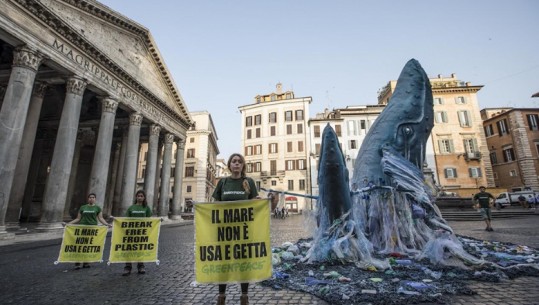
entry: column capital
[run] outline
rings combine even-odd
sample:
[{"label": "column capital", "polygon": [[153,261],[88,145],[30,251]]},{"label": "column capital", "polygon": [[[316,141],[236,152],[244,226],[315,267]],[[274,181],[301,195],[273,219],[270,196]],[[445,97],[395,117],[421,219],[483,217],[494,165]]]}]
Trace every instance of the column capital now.
[{"label": "column capital", "polygon": [[143,117],[142,114],[137,112],[138,113],[134,113],[130,114],[130,120],[129,124],[131,125],[140,126],[142,122]]},{"label": "column capital", "polygon": [[172,144],[174,142],[174,138],[175,138],[174,134],[170,133],[166,133],[165,136],[165,144]]},{"label": "column capital", "polygon": [[151,124],[150,127],[150,135],[155,136],[159,136],[161,130],[161,126],[160,126],[156,124]]},{"label": "column capital", "polygon": [[44,82],[36,82],[34,86],[33,93],[33,95],[39,97],[39,98],[43,98],[46,92],[46,90],[48,87],[48,83]]},{"label": "column capital", "polygon": [[87,82],[80,78],[75,76],[68,78],[66,84],[66,92],[69,93],[82,96],[85,90],[87,83]]},{"label": "column capital", "polygon": [[115,114],[118,106],[120,104],[115,99],[108,97],[102,97],[101,100],[102,106],[102,110],[103,112],[107,112]]},{"label": "column capital", "polygon": [[177,138],[176,141],[177,149],[182,150],[185,148],[185,140],[181,138]]},{"label": "column capital", "polygon": [[31,49],[26,46],[15,48],[13,56],[13,66],[23,67],[26,68],[31,69],[37,72],[38,69],[44,58],[41,54]]}]

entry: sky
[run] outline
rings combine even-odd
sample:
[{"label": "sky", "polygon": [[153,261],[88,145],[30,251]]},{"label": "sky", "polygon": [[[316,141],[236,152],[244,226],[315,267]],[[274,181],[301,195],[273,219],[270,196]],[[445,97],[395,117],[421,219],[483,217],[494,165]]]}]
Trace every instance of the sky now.
[{"label": "sky", "polygon": [[377,92],[391,80],[396,80],[405,63],[412,58],[417,59],[430,77],[455,75],[462,81],[485,86],[477,93],[480,109],[498,107],[539,107],[539,98],[530,97],[539,90],[539,0],[502,0],[405,1],[371,0],[220,0],[101,0],[100,2],[143,26],[149,30],[184,100],[189,111],[210,111],[217,133],[220,158],[227,159],[230,154],[241,151],[241,114],[237,107],[254,103],[255,95],[274,93],[278,82],[282,83],[284,90],[293,90],[296,97],[312,97],[310,117],[324,110],[356,105],[371,105],[377,103]]}]

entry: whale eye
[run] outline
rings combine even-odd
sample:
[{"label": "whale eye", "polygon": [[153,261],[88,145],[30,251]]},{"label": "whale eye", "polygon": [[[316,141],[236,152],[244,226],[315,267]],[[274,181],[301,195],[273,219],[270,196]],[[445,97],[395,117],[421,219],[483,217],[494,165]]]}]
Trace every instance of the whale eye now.
[{"label": "whale eye", "polygon": [[413,129],[408,126],[407,126],[403,128],[403,134],[407,136],[412,135],[413,131]]}]

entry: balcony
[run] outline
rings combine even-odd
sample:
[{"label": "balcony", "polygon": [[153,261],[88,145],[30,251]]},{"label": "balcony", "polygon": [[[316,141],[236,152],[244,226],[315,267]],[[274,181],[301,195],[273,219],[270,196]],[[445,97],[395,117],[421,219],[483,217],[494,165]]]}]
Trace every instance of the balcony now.
[{"label": "balcony", "polygon": [[481,153],[479,152],[469,152],[464,154],[464,157],[466,161],[476,160],[480,160],[481,158]]}]

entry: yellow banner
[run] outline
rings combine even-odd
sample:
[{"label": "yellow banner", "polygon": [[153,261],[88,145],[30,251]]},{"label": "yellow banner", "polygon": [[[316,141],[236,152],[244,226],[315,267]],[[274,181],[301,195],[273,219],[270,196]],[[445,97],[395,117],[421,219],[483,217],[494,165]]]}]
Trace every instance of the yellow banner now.
[{"label": "yellow banner", "polygon": [[161,221],[161,218],[141,218],[115,217],[113,223],[113,231],[111,241],[111,246],[109,260],[110,263],[140,262],[155,262],[159,263],[158,258],[158,244]]},{"label": "yellow banner", "polygon": [[56,263],[79,262],[102,262],[103,252],[107,231],[107,226],[75,225],[66,225],[64,232],[63,239],[58,259]]},{"label": "yellow banner", "polygon": [[238,283],[262,281],[271,277],[272,272],[270,236],[270,202],[266,199],[256,200],[208,203],[195,203],[195,274],[197,283]]}]

